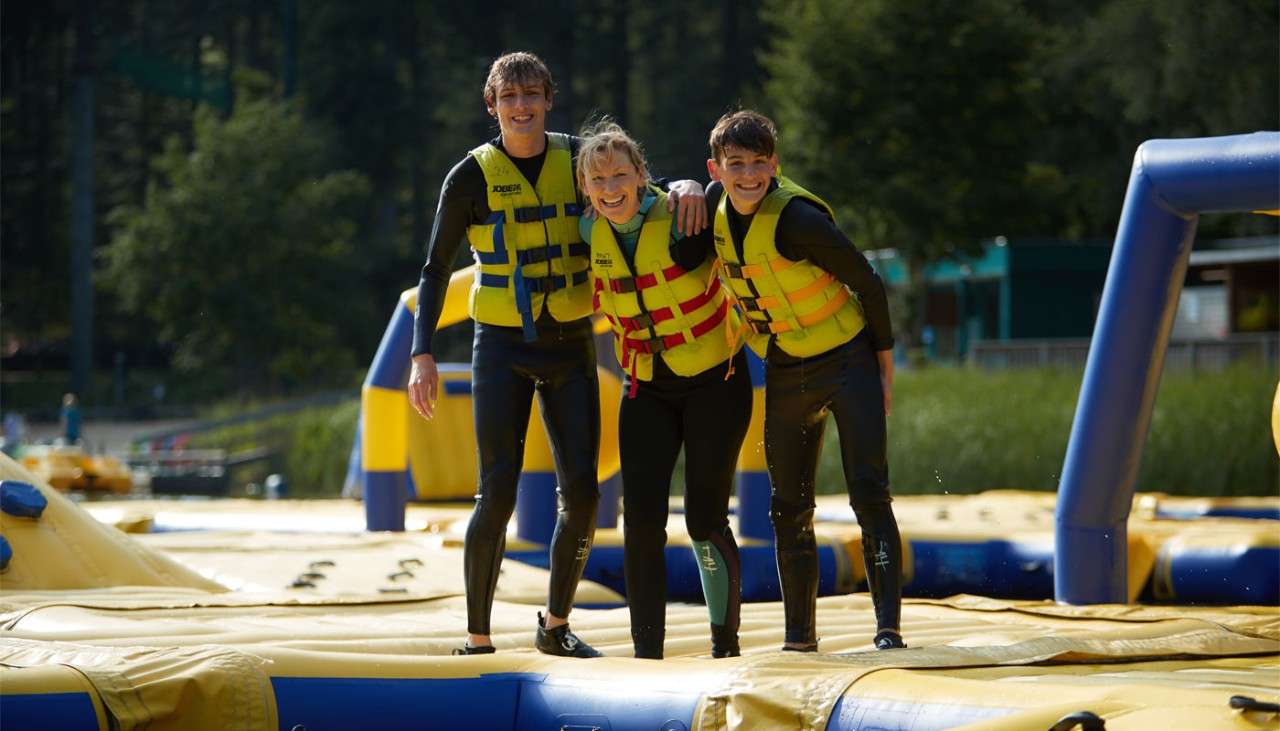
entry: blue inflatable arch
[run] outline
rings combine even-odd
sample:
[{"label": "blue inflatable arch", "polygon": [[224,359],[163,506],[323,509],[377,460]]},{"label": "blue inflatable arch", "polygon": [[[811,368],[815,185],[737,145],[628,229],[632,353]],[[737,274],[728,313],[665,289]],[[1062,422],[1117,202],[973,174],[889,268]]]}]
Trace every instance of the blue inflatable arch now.
[{"label": "blue inflatable arch", "polygon": [[1168,341],[1200,213],[1249,211],[1274,212],[1280,208],[1280,131],[1212,138],[1147,141],[1137,150],[1089,353],[1058,492],[1055,547],[1055,594],[1057,601],[1075,604],[1124,603],[1127,598],[1127,522],[1143,447],[1148,431]]}]

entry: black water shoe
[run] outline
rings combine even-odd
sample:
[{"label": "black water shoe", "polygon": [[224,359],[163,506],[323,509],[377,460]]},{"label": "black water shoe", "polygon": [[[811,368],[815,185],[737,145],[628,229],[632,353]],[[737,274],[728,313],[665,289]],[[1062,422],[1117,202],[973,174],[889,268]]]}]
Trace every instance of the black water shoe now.
[{"label": "black water shoe", "polygon": [[907,646],[898,632],[891,630],[882,630],[875,636],[874,643],[877,650],[902,649],[906,648]]},{"label": "black water shoe", "polygon": [[587,658],[602,657],[601,653],[579,639],[569,628],[568,623],[551,629],[544,629],[545,619],[539,611],[535,647],[538,651],[546,654],[565,657]]},{"label": "black water shoe", "polygon": [[712,658],[739,657],[741,653],[737,631],[725,625],[719,625],[711,623],[712,649]]},{"label": "black water shoe", "polygon": [[788,645],[785,645],[781,648],[783,652],[812,653],[816,653],[818,649],[818,643],[807,644],[801,647],[796,647]]}]

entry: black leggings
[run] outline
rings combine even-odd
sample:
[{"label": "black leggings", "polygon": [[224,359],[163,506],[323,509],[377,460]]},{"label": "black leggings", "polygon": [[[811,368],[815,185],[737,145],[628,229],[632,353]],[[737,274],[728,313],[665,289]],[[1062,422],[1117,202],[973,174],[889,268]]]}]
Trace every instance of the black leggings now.
[{"label": "black leggings", "polygon": [[878,361],[865,332],[845,344],[812,358],[770,358],[766,370],[765,446],[772,486],[771,516],[775,529],[778,567],[782,589],[787,643],[811,644],[817,642],[815,620],[819,568],[813,526],[816,472],[828,413],[835,414],[847,491],[862,531],[863,557],[879,629],[898,629],[901,598],[901,539],[890,504],[883,395]]},{"label": "black leggings", "polygon": [[544,314],[537,323],[539,339],[524,343],[521,328],[476,324],[472,365],[474,418],[479,454],[479,485],[476,504],[465,535],[464,558],[469,633],[489,635],[491,609],[505,543],[506,528],[514,510],[533,393],[538,392],[544,425],[552,448],[557,475],[558,514],[550,551],[549,612],[567,618],[593,540],[598,500],[597,457],[600,438],[599,391],[593,339],[589,319],[560,324]]},{"label": "black leggings", "polygon": [[666,579],[665,552],[670,486],[675,464],[682,446],[685,452],[685,520],[690,537],[696,542],[709,542],[723,559],[729,582],[722,624],[713,623],[713,639],[718,634],[735,642],[739,620],[740,586],[738,551],[728,519],[728,502],[734,479],[739,451],[749,425],[752,406],[752,388],[745,355],[740,352],[734,359],[734,374],[725,381],[726,363],[691,377],[677,377],[655,359],[655,380],[639,383],[635,397],[621,399],[619,427],[624,499],[625,549],[624,570],[636,657],[662,658],[665,632]]}]

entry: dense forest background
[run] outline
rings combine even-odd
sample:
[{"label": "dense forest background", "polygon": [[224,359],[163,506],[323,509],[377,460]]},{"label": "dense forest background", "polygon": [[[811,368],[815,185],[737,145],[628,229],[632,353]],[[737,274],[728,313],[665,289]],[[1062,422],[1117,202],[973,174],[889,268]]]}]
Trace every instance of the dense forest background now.
[{"label": "dense forest background", "polygon": [[[705,180],[706,134],[719,115],[740,105],[756,107],[779,121],[785,171],[835,204],[842,224],[861,248],[895,247],[914,264],[945,258],[995,235],[1103,239],[1113,236],[1134,150],[1144,139],[1243,133],[1280,127],[1280,7],[1272,0],[974,0],[960,4],[919,0],[752,0],[688,3],[489,2],[294,0],[57,0],[0,5],[0,189],[0,308],[6,369],[69,369],[75,352],[91,353],[95,372],[154,366],[197,376],[209,394],[283,395],[350,383],[371,358],[399,292],[417,282],[440,183],[468,149],[497,133],[480,96],[487,65],[503,51],[530,50],[546,59],[559,85],[550,128],[574,131],[592,114],[610,113],[645,143],[656,173]],[[1274,218],[1231,216],[1204,219],[1205,237],[1275,233]],[[910,342],[914,322],[899,327]]]}]

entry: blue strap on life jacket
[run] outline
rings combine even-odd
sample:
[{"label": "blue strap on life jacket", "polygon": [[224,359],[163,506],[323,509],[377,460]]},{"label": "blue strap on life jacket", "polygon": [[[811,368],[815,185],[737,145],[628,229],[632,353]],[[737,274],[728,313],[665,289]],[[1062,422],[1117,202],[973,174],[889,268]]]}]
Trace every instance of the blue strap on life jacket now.
[{"label": "blue strap on life jacket", "polygon": [[[564,283],[560,286],[549,286],[550,277],[540,278],[526,277],[522,270],[523,264],[549,260],[554,253],[558,255],[566,251],[564,247],[557,245],[543,248],[517,251],[516,262],[511,280],[513,285],[517,309],[520,314],[523,339],[527,342],[536,341],[538,337],[533,317],[531,296],[533,292],[549,292],[586,281],[585,272],[560,276]],[[491,213],[484,223],[493,226],[494,252],[475,252],[478,263],[495,265],[511,263],[505,244],[504,229],[506,218],[504,210]],[[533,206],[514,209],[513,215],[517,223],[525,223],[555,219],[557,208],[555,204],[543,206]],[[506,288],[508,280],[506,276],[481,274],[480,285]],[[567,256],[586,256],[590,252],[586,244],[570,244],[567,249]],[[580,216],[583,208],[577,203],[566,203],[563,207],[565,217]]]},{"label": "blue strap on life jacket", "polygon": [[[568,275],[552,275],[544,277],[524,277],[526,287],[530,293],[548,294],[557,290],[586,283],[588,276],[588,272],[584,270]],[[482,286],[505,289],[511,281],[510,276],[482,273],[479,278],[479,284]]]},{"label": "blue strap on life jacket", "polygon": [[524,342],[532,342],[537,340],[537,333],[532,312],[531,294],[527,280],[523,273],[523,267],[518,265],[513,270],[513,280],[517,309],[520,315]]}]

